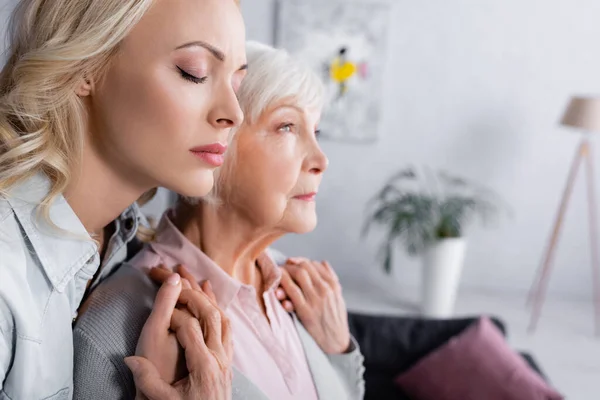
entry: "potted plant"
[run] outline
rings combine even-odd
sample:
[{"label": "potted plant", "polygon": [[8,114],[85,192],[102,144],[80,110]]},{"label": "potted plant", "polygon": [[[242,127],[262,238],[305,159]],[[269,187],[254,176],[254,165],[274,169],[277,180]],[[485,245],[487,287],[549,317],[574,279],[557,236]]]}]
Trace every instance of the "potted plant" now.
[{"label": "potted plant", "polygon": [[386,235],[382,245],[383,267],[388,274],[391,270],[394,250],[397,244],[402,244],[410,256],[422,255],[423,264],[422,289],[422,311],[425,316],[442,318],[451,316],[462,271],[466,247],[465,228],[478,216],[484,223],[501,209],[498,195],[483,187],[442,172],[435,173],[428,169],[423,169],[422,174],[413,168],[406,168],[391,177],[369,204],[367,218],[363,233],[367,233],[373,223],[385,229]]}]

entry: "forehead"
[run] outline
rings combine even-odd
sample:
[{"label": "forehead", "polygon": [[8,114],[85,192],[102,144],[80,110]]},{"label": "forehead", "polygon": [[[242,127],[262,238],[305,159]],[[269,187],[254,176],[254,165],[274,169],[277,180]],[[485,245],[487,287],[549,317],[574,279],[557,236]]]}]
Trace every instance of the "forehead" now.
[{"label": "forehead", "polygon": [[146,53],[163,54],[169,54],[177,47],[183,44],[196,41],[204,41],[218,48],[230,57],[227,61],[237,64],[245,64],[245,29],[240,10],[233,0],[156,0],[150,9],[142,18],[123,42],[123,48],[144,48]]},{"label": "forehead", "polygon": [[289,100],[280,102],[273,106],[268,108],[263,114],[263,117],[270,119],[274,118],[293,115],[303,119],[308,122],[314,123],[318,122],[321,116],[321,108],[313,106],[302,106]]}]

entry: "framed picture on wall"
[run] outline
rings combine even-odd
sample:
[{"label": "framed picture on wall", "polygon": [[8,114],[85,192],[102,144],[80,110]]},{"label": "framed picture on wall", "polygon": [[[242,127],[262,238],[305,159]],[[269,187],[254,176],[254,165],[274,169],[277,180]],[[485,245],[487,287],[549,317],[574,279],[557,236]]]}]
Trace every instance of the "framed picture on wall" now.
[{"label": "framed picture on wall", "polygon": [[277,4],[276,45],[287,50],[291,54],[308,63],[323,79],[326,89],[326,103],[320,127],[322,138],[359,143],[372,142],[378,139],[382,105],[382,95],[384,80],[384,68],[387,56],[387,39],[392,5],[386,1],[352,0],[279,0]]}]

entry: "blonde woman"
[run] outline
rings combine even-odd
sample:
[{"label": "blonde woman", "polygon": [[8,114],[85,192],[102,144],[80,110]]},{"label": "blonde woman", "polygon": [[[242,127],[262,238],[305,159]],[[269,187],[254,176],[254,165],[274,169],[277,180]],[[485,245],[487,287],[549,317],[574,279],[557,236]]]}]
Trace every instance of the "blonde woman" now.
[{"label": "blonde woman", "polygon": [[[128,264],[100,285],[90,297],[89,309],[75,325],[75,392],[80,398],[131,398],[135,393],[134,381],[121,360],[136,353],[136,343],[156,290],[149,278],[141,270],[162,264],[166,269],[153,269],[154,278],[167,275],[180,264],[187,267],[189,274],[177,269],[193,284],[208,280],[212,284],[217,304],[230,320],[233,340],[233,399],[250,400],[362,399],[364,394],[363,359],[349,332],[347,313],[336,274],[328,264],[293,258],[282,268],[277,267],[267,248],[284,234],[309,232],[316,227],[315,199],[328,162],[316,139],[324,92],[321,83],[312,71],[291,58],[285,51],[250,42],[246,48],[250,70],[239,91],[239,100],[246,119],[236,132],[212,193],[205,199],[181,201],[176,208],[164,215],[158,228],[156,240],[148,245]],[[177,363],[177,342],[172,340],[162,351],[175,356],[160,365],[160,375],[167,381],[177,380],[182,370]],[[281,282],[297,312],[290,315],[276,295]],[[207,343],[221,336],[221,330],[208,330],[205,335]],[[110,340],[106,340],[105,330],[113,333]]]},{"label": "blonde woman", "polygon": [[[134,201],[155,187],[163,186],[188,196],[203,196],[213,188],[213,169],[222,163],[230,129],[240,124],[243,118],[235,93],[245,74],[244,24],[235,0],[20,0],[11,18],[8,60],[0,75],[0,399],[67,399],[72,397],[73,350],[71,325],[86,290],[112,273],[125,257],[141,220]],[[156,301],[156,314],[148,321],[147,330],[165,336],[182,283],[176,276]],[[190,378],[174,389],[150,382],[146,389],[186,397],[203,367],[197,363],[189,368]],[[190,339],[183,333],[177,336],[183,344]],[[217,362],[203,364],[209,369]]]}]

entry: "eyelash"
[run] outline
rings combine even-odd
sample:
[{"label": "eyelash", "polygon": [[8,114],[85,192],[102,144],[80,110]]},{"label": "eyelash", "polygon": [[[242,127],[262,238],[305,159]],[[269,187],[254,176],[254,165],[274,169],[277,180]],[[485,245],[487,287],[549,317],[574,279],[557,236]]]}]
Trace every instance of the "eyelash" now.
[{"label": "eyelash", "polygon": [[292,123],[285,123],[281,125],[280,125],[278,129],[280,131],[281,131],[285,128],[290,128],[290,130],[285,132],[291,132],[293,127],[296,126]]},{"label": "eyelash", "polygon": [[206,83],[207,77],[203,77],[199,78],[195,76],[188,73],[181,68],[177,67],[183,79],[185,79],[193,83],[198,84]]},{"label": "eyelash", "polygon": [[[285,131],[287,132],[291,132],[291,130],[295,125],[292,123],[286,123],[279,126],[278,130],[281,131],[285,128],[290,128],[290,131]],[[316,138],[320,138],[318,137],[321,135],[321,131],[320,129],[316,129],[314,133]]]}]

